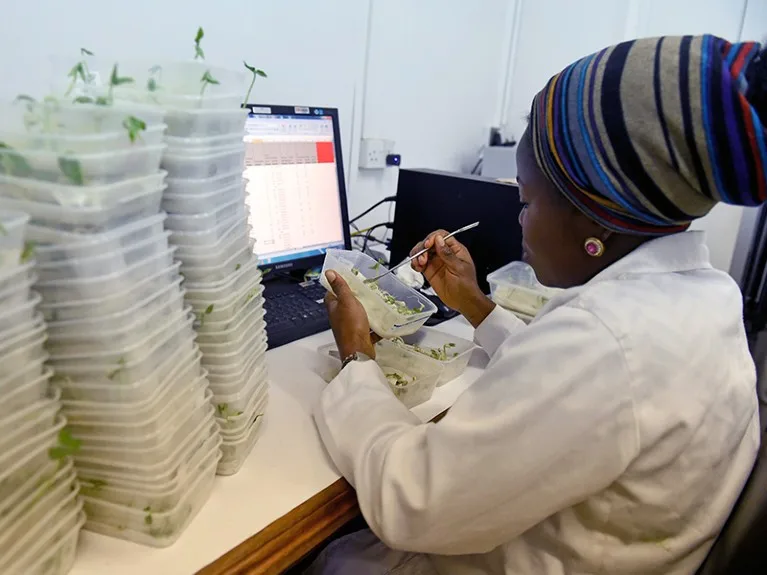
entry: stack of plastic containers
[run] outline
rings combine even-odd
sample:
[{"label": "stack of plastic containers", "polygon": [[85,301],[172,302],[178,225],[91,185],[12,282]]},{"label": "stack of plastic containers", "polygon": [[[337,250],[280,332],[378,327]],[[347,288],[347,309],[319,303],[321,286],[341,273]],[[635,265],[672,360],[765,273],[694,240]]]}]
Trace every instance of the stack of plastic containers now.
[{"label": "stack of plastic containers", "polygon": [[[168,216],[165,224],[185,278],[186,302],[194,310],[198,344],[202,352],[202,364],[207,371],[218,423],[221,427],[223,455],[217,473],[224,475],[236,473],[257,441],[268,399],[267,371],[265,366],[266,338],[261,280],[245,203],[243,175],[245,148],[243,139],[246,111],[240,108],[242,75],[198,63],[163,65],[162,83],[156,86],[151,96],[156,103],[165,108],[168,127],[166,135],[167,148],[161,166],[169,173],[162,205]],[[199,79],[206,71],[220,82],[201,93]]]},{"label": "stack of plastic containers", "polygon": [[[165,128],[162,110],[134,105],[101,106],[62,103],[9,107],[0,126],[0,139],[9,146],[0,151],[0,208],[20,209],[30,215],[26,238],[36,243],[36,289],[42,296],[41,310],[48,324],[47,351],[71,434],[81,447],[74,458],[87,516],[86,529],[155,546],[171,545],[205,501],[211,488],[220,455],[220,437],[192,325],[194,320],[191,308],[185,307],[179,267],[163,224],[167,216],[160,211],[165,175],[159,168],[165,147],[161,139]],[[139,120],[146,128],[131,134],[129,118]]]},{"label": "stack of plastic containers", "polygon": [[63,575],[72,567],[79,532],[85,520],[71,455],[76,444],[64,430],[65,420],[60,413],[60,391],[48,386],[52,371],[43,365],[47,357],[45,350],[46,328],[42,315],[36,311],[41,297],[30,289],[35,280],[33,261],[21,262],[24,230],[28,219],[26,214],[0,209],[0,398],[0,542],[0,572],[12,575],[44,574]]}]

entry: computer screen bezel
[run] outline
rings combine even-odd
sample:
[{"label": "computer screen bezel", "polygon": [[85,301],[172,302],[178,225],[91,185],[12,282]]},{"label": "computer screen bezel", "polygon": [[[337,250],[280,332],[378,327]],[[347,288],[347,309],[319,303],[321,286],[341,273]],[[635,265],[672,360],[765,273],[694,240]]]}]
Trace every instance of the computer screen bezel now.
[{"label": "computer screen bezel", "polygon": [[[346,250],[351,250],[351,239],[344,170],[343,165],[341,139],[338,108],[321,107],[274,105],[249,103],[242,105],[250,114],[264,115],[317,116],[328,116],[332,119],[334,146],[341,210],[344,246]],[[272,264],[258,264],[262,271],[269,270],[289,271],[302,269],[307,270],[322,265],[325,255],[315,255]],[[254,230],[256,235],[256,253],[258,253],[258,230]]]}]

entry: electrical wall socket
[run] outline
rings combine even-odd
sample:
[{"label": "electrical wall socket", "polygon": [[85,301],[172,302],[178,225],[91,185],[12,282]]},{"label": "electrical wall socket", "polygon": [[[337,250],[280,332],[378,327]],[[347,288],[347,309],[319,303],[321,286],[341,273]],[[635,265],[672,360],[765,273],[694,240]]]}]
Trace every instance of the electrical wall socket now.
[{"label": "electrical wall socket", "polygon": [[382,169],[386,167],[386,157],[393,152],[395,142],[391,140],[375,139],[365,138],[361,140],[359,167],[362,169]]}]

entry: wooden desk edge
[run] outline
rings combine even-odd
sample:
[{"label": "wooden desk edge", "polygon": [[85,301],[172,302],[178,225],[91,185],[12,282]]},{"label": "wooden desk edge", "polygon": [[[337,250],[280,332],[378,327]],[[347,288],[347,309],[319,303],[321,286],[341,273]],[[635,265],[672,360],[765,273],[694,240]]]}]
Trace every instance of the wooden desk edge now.
[{"label": "wooden desk edge", "polygon": [[[294,509],[199,571],[196,575],[278,575],[293,566],[360,514],[355,491],[345,479],[341,478]],[[430,421],[436,423],[444,417],[448,410],[445,410]]]}]

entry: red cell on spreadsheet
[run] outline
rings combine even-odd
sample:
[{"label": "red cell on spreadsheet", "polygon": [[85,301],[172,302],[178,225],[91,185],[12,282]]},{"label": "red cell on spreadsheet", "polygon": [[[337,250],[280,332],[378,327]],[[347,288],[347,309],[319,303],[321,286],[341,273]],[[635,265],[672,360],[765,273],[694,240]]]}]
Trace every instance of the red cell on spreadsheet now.
[{"label": "red cell on spreadsheet", "polygon": [[317,163],[334,163],[334,146],[333,142],[316,142]]}]

